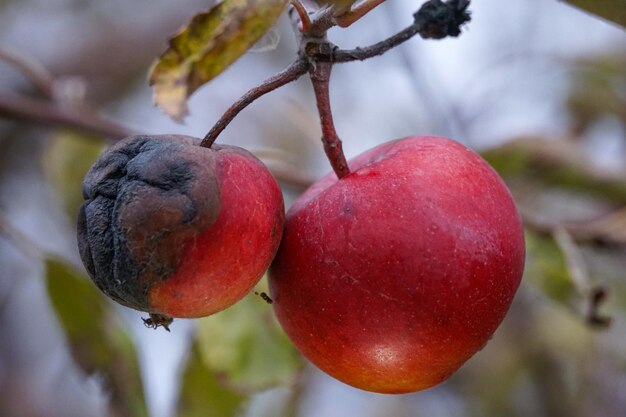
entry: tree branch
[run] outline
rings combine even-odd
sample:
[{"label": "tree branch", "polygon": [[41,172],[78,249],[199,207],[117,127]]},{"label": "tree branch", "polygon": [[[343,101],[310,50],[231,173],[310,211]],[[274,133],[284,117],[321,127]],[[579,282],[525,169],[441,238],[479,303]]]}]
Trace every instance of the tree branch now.
[{"label": "tree branch", "polygon": [[587,323],[592,326],[599,328],[607,328],[611,323],[611,318],[600,314],[599,310],[608,295],[607,290],[601,286],[593,285],[591,282],[585,261],[578,247],[569,233],[563,227],[557,227],[553,232],[552,236],[564,256],[567,270],[571,281],[578,295],[586,304],[585,318]]},{"label": "tree branch", "polygon": [[430,0],[422,5],[418,12],[414,14],[414,23],[392,37],[367,47],[350,50],[336,50],[328,59],[337,62],[349,62],[357,60],[363,60],[380,55],[408,40],[419,33],[422,38],[429,39],[440,39],[450,36],[457,37],[461,32],[460,27],[471,19],[468,10],[469,0],[450,0],[444,3],[440,0]]},{"label": "tree branch", "polygon": [[14,119],[33,122],[51,126],[60,126],[69,127],[91,133],[104,136],[113,140],[118,140],[136,133],[131,130],[112,121],[106,119],[94,112],[87,110],[82,110],[75,108],[58,106],[44,101],[38,100],[0,93],[0,117],[4,117]]},{"label": "tree branch", "polygon": [[4,61],[14,67],[32,83],[42,94],[48,98],[52,98],[53,92],[54,77],[40,64],[25,57],[10,51],[0,49],[0,60]]},{"label": "tree branch", "polygon": [[268,79],[260,85],[251,89],[229,108],[216,123],[207,134],[201,142],[201,146],[206,147],[210,147],[214,143],[218,136],[239,113],[255,100],[272,91],[299,78],[308,71],[310,64],[305,58],[299,58],[284,70]]},{"label": "tree branch", "polygon": [[332,66],[332,62],[316,62],[314,68],[310,71],[310,75],[314,90],[321,123],[322,133],[322,140],[325,152],[334,171],[338,178],[342,178],[350,173],[348,165],[342,149],[342,143],[335,130],[330,103],[329,90],[329,83]]},{"label": "tree branch", "polygon": [[43,250],[27,236],[12,225],[3,211],[0,211],[0,237],[3,237],[10,241],[13,245],[31,259],[43,259]]},{"label": "tree branch", "polygon": [[359,47],[351,50],[335,50],[333,58],[334,61],[339,63],[355,61],[357,60],[362,61],[366,59],[381,55],[393,48],[410,39],[418,33],[421,25],[413,24],[389,38],[377,43],[363,48]]},{"label": "tree branch", "polygon": [[334,18],[334,22],[339,26],[344,28],[349,26],[361,18],[366,14],[376,7],[384,2],[386,0],[363,0],[348,12]]},{"label": "tree branch", "polygon": [[298,0],[291,0],[291,4],[298,16],[300,21],[299,28],[298,28],[300,32],[307,32],[311,30],[312,23],[307,10],[305,6]]},{"label": "tree branch", "polygon": [[311,24],[310,29],[307,33],[308,36],[321,38],[326,36],[326,32],[335,25],[334,18],[335,9],[331,6],[326,6],[315,11],[311,19]]}]

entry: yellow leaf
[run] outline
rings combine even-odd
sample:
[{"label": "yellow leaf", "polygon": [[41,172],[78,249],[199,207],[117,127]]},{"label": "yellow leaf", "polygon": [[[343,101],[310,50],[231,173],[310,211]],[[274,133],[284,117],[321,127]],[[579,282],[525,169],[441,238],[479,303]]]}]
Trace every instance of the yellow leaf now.
[{"label": "yellow leaf", "polygon": [[616,23],[625,28],[626,28],[626,0],[565,0],[569,3],[612,22]]},{"label": "yellow leaf", "polygon": [[187,114],[187,98],[198,88],[218,75],[243,54],[273,26],[284,8],[288,0],[225,0],[206,12],[196,15],[183,30],[169,41],[169,46],[153,66],[151,70],[149,80],[154,89],[155,104],[162,108],[173,119],[179,121]]}]

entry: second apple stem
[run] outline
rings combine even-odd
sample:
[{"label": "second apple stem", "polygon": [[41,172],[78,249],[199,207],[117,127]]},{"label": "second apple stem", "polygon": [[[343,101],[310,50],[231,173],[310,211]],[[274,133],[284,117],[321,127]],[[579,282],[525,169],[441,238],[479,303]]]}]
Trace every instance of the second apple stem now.
[{"label": "second apple stem", "polygon": [[329,88],[329,83],[332,66],[332,62],[315,62],[310,71],[310,76],[313,86],[316,98],[317,106],[320,118],[322,133],[322,140],[325,152],[334,171],[338,178],[346,177],[350,172],[346,159],[343,152],[342,143],[338,136],[334,125],[330,103]]}]

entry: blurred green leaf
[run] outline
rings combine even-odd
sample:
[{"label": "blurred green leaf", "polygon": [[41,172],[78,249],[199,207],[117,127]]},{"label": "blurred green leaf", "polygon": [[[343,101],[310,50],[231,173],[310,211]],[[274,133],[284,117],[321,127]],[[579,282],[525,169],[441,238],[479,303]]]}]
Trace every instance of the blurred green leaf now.
[{"label": "blurred green leaf", "polygon": [[620,25],[626,28],[626,0],[566,0],[566,2],[579,8]]},{"label": "blurred green leaf", "polygon": [[590,243],[583,245],[576,244],[563,228],[550,235],[542,235],[526,230],[527,254],[527,260],[525,274],[525,278],[541,290],[544,294],[571,311],[577,316],[581,317],[586,324],[597,329],[605,329],[611,324],[611,315],[607,315],[603,312],[606,299],[611,297],[613,290],[620,290],[623,286],[610,281],[597,266],[600,262],[605,263],[610,259],[612,266],[623,254],[623,250],[616,251],[609,247],[603,248]]},{"label": "blurred green leaf", "polygon": [[195,90],[215,77],[235,61],[262,37],[276,22],[288,0],[224,0],[206,12],[196,15],[187,27],[169,41],[169,46],[152,67],[150,75],[150,84],[154,86],[154,99],[156,104],[175,120],[181,120],[187,113],[186,100]]},{"label": "blurred green leaf", "polygon": [[237,415],[247,397],[221,385],[215,372],[208,368],[200,353],[197,341],[190,350],[188,359],[183,373],[178,406],[178,417],[231,417]]},{"label": "blurred green leaf", "polygon": [[106,146],[104,140],[93,136],[66,130],[60,130],[54,134],[47,143],[47,147],[43,155],[43,167],[46,175],[71,218],[76,218],[80,205],[83,201],[82,190],[82,182],[85,175],[91,166]]},{"label": "blurred green leaf", "polygon": [[570,303],[576,293],[576,288],[570,278],[565,257],[557,244],[553,238],[549,236],[542,236],[526,230],[527,263],[525,269],[525,279],[531,282],[550,298],[560,303]]},{"label": "blurred green leaf", "polygon": [[610,170],[595,166],[587,160],[582,150],[575,143],[564,140],[551,140],[547,138],[533,137],[521,137],[496,147],[481,152],[481,156],[510,184],[516,182],[527,184],[537,184],[560,187],[584,192],[601,199],[621,204],[626,203],[626,173],[618,170]]},{"label": "blurred green leaf", "polygon": [[114,415],[122,417],[133,417],[148,416],[143,393],[142,383],[133,342],[112,311],[109,303],[89,279],[59,260],[47,259],[46,264],[47,288],[50,299],[65,333],[73,356],[77,364],[89,374],[96,373],[101,376],[107,390],[111,395],[110,406]]},{"label": "blurred green leaf", "polygon": [[300,356],[277,323],[269,305],[259,297],[250,294],[237,304],[218,314],[200,320],[198,328],[198,341],[201,353],[206,365],[224,377],[226,382],[238,388],[249,391],[254,391],[278,385],[283,385],[293,382],[302,365]]}]

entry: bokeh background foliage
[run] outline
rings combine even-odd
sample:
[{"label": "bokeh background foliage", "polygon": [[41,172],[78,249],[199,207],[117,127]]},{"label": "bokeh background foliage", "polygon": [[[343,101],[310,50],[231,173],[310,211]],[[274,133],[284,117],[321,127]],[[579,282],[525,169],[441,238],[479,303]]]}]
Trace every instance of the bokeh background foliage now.
[{"label": "bokeh background foliage", "polygon": [[[64,394],[68,404],[44,409],[46,389],[24,389],[29,373],[11,358],[15,351],[8,341],[0,343],[0,387],[16,386],[0,395],[1,416],[80,415],[132,416],[322,416],[324,396],[335,398],[319,386],[327,385],[350,400],[365,395],[371,406],[362,415],[411,416],[419,415],[508,416],[622,416],[626,404],[626,40],[600,50],[558,60],[565,78],[556,105],[562,121],[558,129],[520,132],[481,146],[482,155],[504,178],[513,193],[527,228],[527,265],[523,283],[509,316],[488,346],[439,389],[407,396],[386,397],[353,392],[313,371],[291,345],[273,317],[271,306],[254,293],[224,312],[197,321],[175,321],[171,334],[150,340],[137,315],[113,304],[93,286],[74,253],[72,225],[82,198],[81,179],[108,142],[107,138],[65,128],[38,130],[27,124],[0,124],[0,145],[7,146],[0,156],[0,208],[1,280],[0,316],[5,324],[21,311],[10,302],[22,299],[12,283],[20,269],[11,262],[26,262],[42,274],[48,309],[72,363],[62,362],[77,383],[92,386],[84,395],[98,399],[73,403],[70,391]],[[63,76],[82,72],[85,82],[96,84],[86,99],[113,113],[147,105],[145,91],[136,102],[124,102],[118,98],[135,94],[132,85],[142,78],[166,37],[156,17],[146,17],[153,23],[140,36],[160,39],[129,59],[124,48],[114,41],[109,47],[119,52],[125,71],[108,70],[106,58],[91,67],[79,56],[88,49],[77,49],[75,60],[69,64],[51,59],[61,98],[76,97]],[[302,191],[302,177],[295,186],[288,178],[291,169],[314,172],[310,180],[328,169],[308,153],[311,143],[293,147],[294,136],[306,136],[311,110],[294,105],[286,114],[289,121],[279,129],[269,123],[254,129],[262,132],[252,145],[279,172],[288,202]],[[169,115],[184,115],[188,94],[223,71],[261,36],[256,32],[242,37],[230,21],[228,37],[237,52],[214,69],[205,67],[208,57],[227,47],[211,36],[203,41],[219,48],[204,48],[182,31],[170,46],[194,59],[171,60],[172,48],[162,56],[162,65],[175,63],[170,81],[184,77],[185,92],[159,89],[157,93],[176,100]],[[32,212],[18,213],[6,201],[32,174],[22,168],[29,164],[36,167],[36,181],[45,180],[41,188],[29,192],[52,195],[57,207],[44,207],[37,215],[47,212],[66,227],[43,231],[52,241],[23,232],[12,224],[26,224]],[[247,11],[232,18],[266,31],[274,24],[285,2],[276,1],[252,21],[249,12],[263,2],[225,1],[221,9]],[[625,0],[571,1],[575,6],[625,27]],[[158,367],[176,367],[165,385],[172,400],[168,410],[159,408],[164,402],[150,394],[151,379],[159,377]],[[237,70],[224,91],[210,90],[222,77],[207,85],[208,93],[225,95],[224,102],[234,101],[233,86],[253,83],[249,68]],[[185,341],[176,360],[165,347],[157,358],[145,359],[146,344],[163,342],[165,336]],[[461,118],[468,139],[480,126],[478,118]],[[0,2],[0,13],[27,14],[28,9],[20,9],[7,0]],[[56,16],[88,6],[83,1],[62,2],[67,9]],[[38,96],[21,81],[13,81],[16,93]],[[93,34],[93,44],[115,36],[110,30]],[[192,25],[216,25],[210,14],[192,21]],[[243,59],[269,59],[264,54],[246,54]],[[115,13],[104,8],[94,10],[95,17]],[[265,279],[255,288],[257,293],[268,291]],[[191,101],[192,113],[203,114],[203,108]],[[211,30],[195,27],[193,32],[205,35]],[[205,103],[208,113],[220,113]],[[29,139],[35,144],[29,148],[23,141]],[[178,17],[187,22],[191,14]],[[20,341],[32,344],[33,337]]]}]

